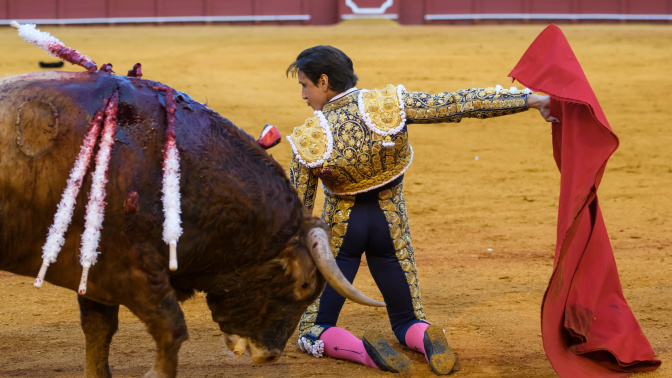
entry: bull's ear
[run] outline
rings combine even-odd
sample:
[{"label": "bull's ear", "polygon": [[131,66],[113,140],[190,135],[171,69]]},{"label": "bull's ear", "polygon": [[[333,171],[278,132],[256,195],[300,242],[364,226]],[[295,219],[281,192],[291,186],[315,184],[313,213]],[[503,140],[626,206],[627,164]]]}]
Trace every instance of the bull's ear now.
[{"label": "bull's ear", "polygon": [[294,247],[289,247],[283,251],[279,257],[274,260],[283,267],[286,276],[292,277],[294,286],[293,295],[295,299],[301,301],[314,294],[318,289],[318,285],[323,281],[318,278],[318,271],[309,253],[304,247],[294,245]]}]

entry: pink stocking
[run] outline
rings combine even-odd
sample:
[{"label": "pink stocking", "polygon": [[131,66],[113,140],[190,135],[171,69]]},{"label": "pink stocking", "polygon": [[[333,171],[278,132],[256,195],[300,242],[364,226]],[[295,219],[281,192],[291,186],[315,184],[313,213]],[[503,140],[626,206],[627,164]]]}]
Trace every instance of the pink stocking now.
[{"label": "pink stocking", "polygon": [[370,358],[365,349],[362,341],[349,332],[344,329],[336,327],[331,327],[321,334],[320,338],[324,343],[324,354],[333,358],[349,360],[363,364],[371,367],[378,368],[376,364]]},{"label": "pink stocking", "polygon": [[424,337],[426,328],[429,327],[429,324],[420,322],[411,326],[407,331],[405,337],[405,341],[408,347],[420,353],[424,354],[427,360],[427,358],[424,347]]}]

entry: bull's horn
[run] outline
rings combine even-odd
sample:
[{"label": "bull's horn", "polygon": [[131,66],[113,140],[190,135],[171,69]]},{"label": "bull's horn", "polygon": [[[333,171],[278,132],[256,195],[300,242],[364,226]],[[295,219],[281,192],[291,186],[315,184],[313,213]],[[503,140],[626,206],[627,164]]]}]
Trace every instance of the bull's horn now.
[{"label": "bull's horn", "polygon": [[370,306],[380,307],[384,307],[385,303],[380,302],[367,297],[358,291],[343,275],[336,263],[331,250],[326,232],[320,228],[313,228],[307,235],[307,242],[309,250],[317,267],[330,285],[342,296],[357,303]]}]

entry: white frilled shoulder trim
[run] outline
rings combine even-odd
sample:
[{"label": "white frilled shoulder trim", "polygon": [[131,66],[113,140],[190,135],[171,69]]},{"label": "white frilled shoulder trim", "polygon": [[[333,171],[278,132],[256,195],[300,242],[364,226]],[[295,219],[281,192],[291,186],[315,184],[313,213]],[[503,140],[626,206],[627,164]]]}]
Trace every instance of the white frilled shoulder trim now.
[{"label": "white frilled shoulder trim", "polygon": [[[358,110],[364,122],[371,131],[381,136],[386,137],[397,134],[402,131],[406,123],[406,114],[404,108],[403,94],[405,87],[399,84],[396,88],[392,85],[388,85],[384,90],[369,90],[361,89],[358,98]],[[383,144],[384,148],[394,146],[394,142],[386,140]]]},{"label": "white frilled shoulder trim", "polygon": [[292,148],[294,154],[301,164],[309,168],[313,168],[321,166],[331,156],[333,149],[333,135],[325,117],[322,111],[316,110],[314,113],[316,117],[309,118],[304,125],[295,128],[292,134],[286,137]]}]

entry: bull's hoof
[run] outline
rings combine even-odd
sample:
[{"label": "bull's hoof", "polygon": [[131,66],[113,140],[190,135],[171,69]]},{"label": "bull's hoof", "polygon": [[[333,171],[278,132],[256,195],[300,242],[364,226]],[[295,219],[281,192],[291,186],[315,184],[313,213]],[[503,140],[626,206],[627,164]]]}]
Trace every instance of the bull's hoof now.
[{"label": "bull's hoof", "polygon": [[424,340],[423,341],[426,355],[433,372],[438,375],[446,375],[451,373],[455,365],[457,358],[450,348],[444,334],[443,330],[439,327],[431,325],[425,330]]},{"label": "bull's hoof", "polygon": [[143,378],[173,378],[177,375],[175,374],[167,374],[159,371],[154,368],[153,369],[149,371],[145,374]]},{"label": "bull's hoof", "polygon": [[366,351],[369,356],[381,370],[395,373],[412,371],[413,365],[412,361],[405,355],[397,351],[390,346],[382,336],[379,331],[373,331],[369,330],[363,335],[362,340]]}]

